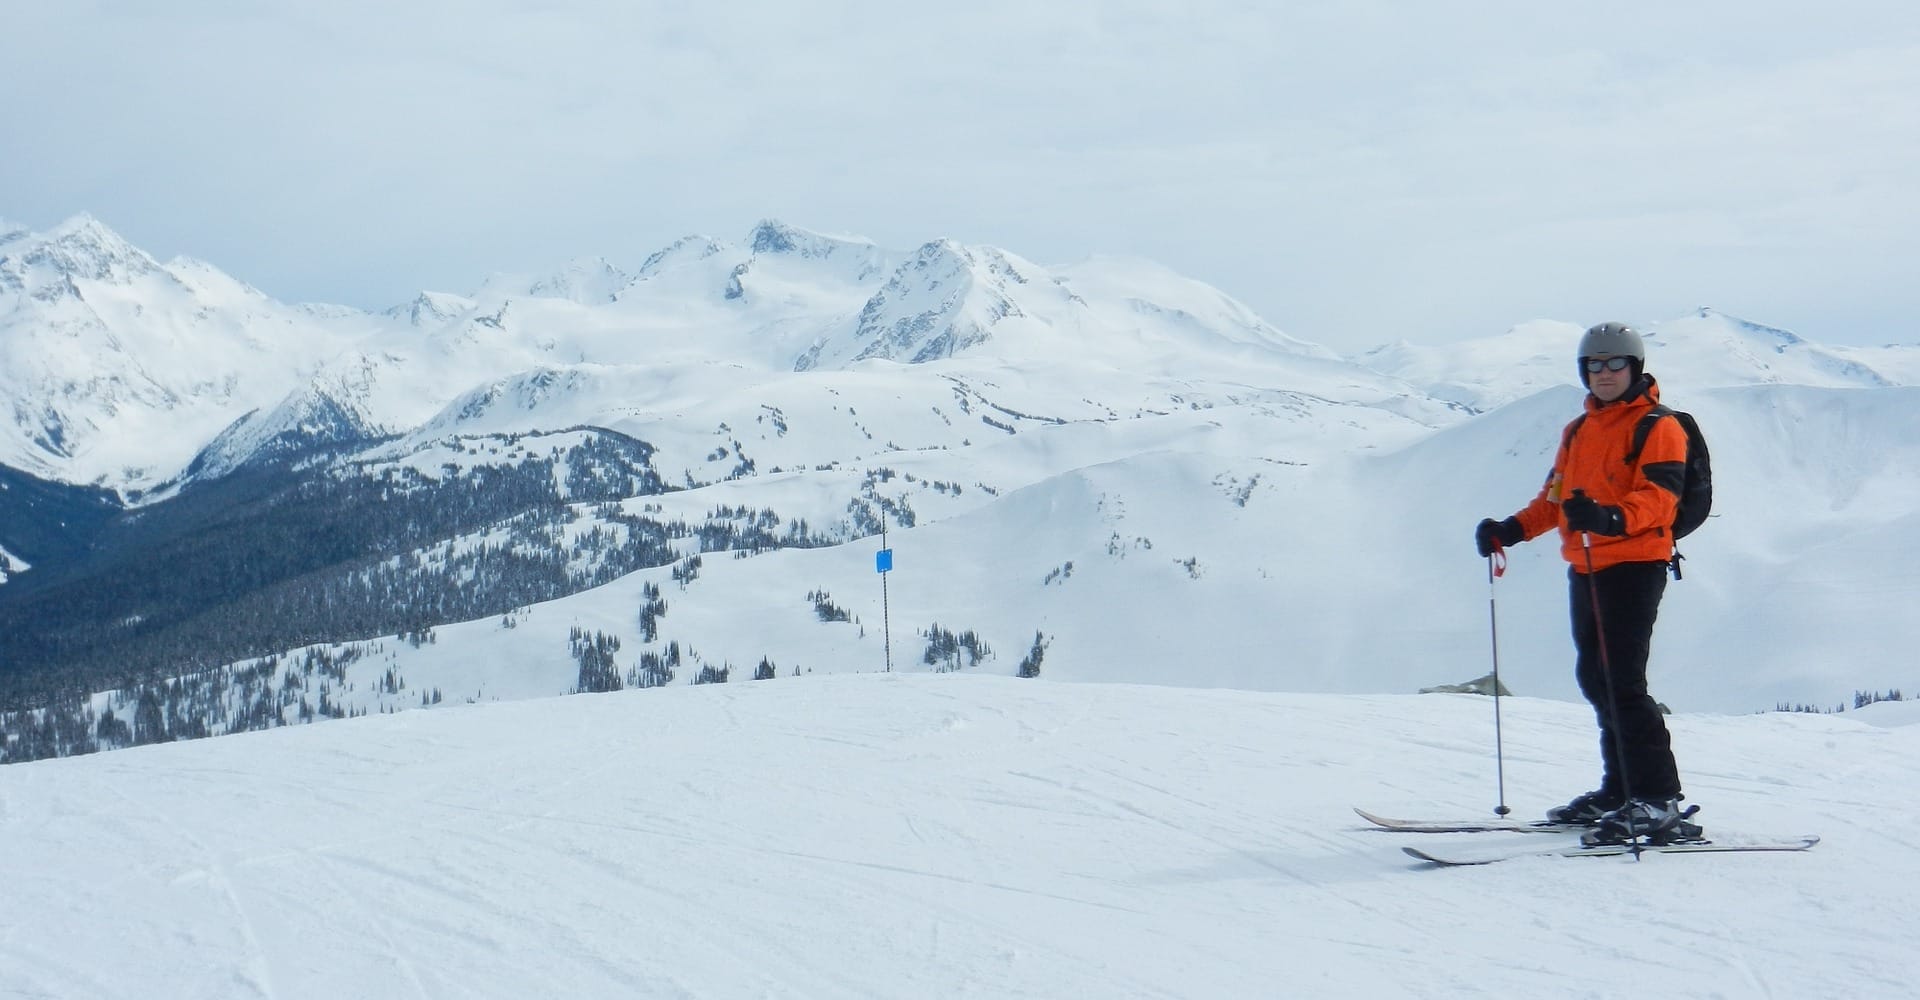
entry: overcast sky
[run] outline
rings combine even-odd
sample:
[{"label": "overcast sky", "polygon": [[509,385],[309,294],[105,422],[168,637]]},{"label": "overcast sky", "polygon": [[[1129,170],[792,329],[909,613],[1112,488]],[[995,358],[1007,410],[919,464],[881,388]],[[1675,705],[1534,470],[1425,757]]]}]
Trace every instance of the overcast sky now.
[{"label": "overcast sky", "polygon": [[739,240],[763,216],[906,249],[940,236],[999,246],[1046,265],[1103,253],[1146,257],[1224,289],[1291,334],[1349,352],[1398,338],[1428,343],[1497,333],[1522,320],[1664,320],[1705,305],[1838,344],[1920,341],[1920,4],[1902,0],[1551,3],[1417,0],[1274,3],[979,0],[949,4],[567,0],[0,2],[0,216],[40,229],[87,210],[153,254],[198,256],[282,299],[386,308],[426,288],[470,293],[490,271],[541,271],[577,255],[602,255],[625,267],[689,232]]}]

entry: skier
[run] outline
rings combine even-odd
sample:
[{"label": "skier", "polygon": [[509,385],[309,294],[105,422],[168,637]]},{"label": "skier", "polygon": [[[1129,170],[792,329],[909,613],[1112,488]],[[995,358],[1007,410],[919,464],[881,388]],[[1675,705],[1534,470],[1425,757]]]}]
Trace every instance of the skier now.
[{"label": "skier", "polygon": [[1483,519],[1475,530],[1476,547],[1482,557],[1558,528],[1570,572],[1570,608],[1578,685],[1598,717],[1603,771],[1601,786],[1547,812],[1548,820],[1589,825],[1588,842],[1617,843],[1640,837],[1656,843],[1700,835],[1680,809],[1681,785],[1667,727],[1646,680],[1650,641],[1673,552],[1672,531],[1687,454],[1687,436],[1676,420],[1658,419],[1633,465],[1625,462],[1636,423],[1660,400],[1656,380],[1646,372],[1642,336],[1625,324],[1610,321],[1587,329],[1578,346],[1578,372],[1589,393],[1584,402],[1585,417],[1568,426],[1543,489],[1527,506],[1505,520]]}]

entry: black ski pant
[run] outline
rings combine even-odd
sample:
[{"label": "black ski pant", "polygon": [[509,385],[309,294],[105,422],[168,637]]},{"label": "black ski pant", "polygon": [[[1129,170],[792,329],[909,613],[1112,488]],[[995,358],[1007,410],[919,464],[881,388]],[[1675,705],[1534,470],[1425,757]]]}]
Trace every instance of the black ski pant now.
[{"label": "black ski pant", "polygon": [[1615,565],[1588,575],[1576,569],[1570,570],[1570,606],[1573,636],[1577,651],[1576,677],[1582,693],[1597,712],[1604,771],[1602,789],[1617,795],[1628,792],[1639,798],[1665,799],[1680,795],[1681,786],[1665,720],[1648,689],[1647,670],[1652,632],[1667,580],[1667,562],[1640,562]]}]

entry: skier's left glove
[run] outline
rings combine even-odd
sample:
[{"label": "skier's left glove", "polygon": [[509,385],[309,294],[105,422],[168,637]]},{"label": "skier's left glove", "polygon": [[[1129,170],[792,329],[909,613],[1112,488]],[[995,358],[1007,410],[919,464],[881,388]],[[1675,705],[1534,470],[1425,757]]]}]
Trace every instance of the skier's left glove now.
[{"label": "skier's left glove", "polygon": [[1526,540],[1524,530],[1516,518],[1510,517],[1498,522],[1490,518],[1483,519],[1477,526],[1475,532],[1476,548],[1481,557],[1489,557],[1498,549],[1517,545]]},{"label": "skier's left glove", "polygon": [[1561,504],[1566,525],[1570,531],[1591,533],[1608,536],[1621,536],[1626,534],[1623,512],[1619,506],[1602,505],[1588,496],[1578,493]]}]

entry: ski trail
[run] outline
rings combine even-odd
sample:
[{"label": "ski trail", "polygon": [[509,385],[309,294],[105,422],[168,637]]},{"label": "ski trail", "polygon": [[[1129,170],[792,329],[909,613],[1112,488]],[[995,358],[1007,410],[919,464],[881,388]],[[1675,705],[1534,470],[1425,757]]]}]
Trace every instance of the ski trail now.
[{"label": "ski trail", "polygon": [[[334,897],[364,916],[365,926],[370,927],[384,944],[387,957],[402,974],[416,995],[424,998],[433,996],[407,952],[393,932],[393,926],[389,918],[378,908],[370,905],[356,895],[341,888],[342,880],[322,880]],[[323,848],[313,854],[329,867],[343,865],[342,859],[331,857]]]},{"label": "ski trail", "polygon": [[[7,805],[0,883],[20,885],[0,920],[0,995],[313,997],[730,996],[1269,996],[1564,997],[1627,994],[1655,979],[1683,996],[1903,996],[1912,993],[1915,856],[1875,829],[1913,841],[1913,800],[1881,792],[1912,783],[1920,728],[1888,736],[1828,719],[1680,717],[1697,759],[1688,790],[1715,815],[1718,834],[1816,830],[1829,842],[1795,858],[1525,860],[1447,875],[1403,861],[1393,835],[1350,826],[1354,798],[1411,815],[1454,815],[1492,789],[1484,749],[1434,735],[1482,730],[1480,705],[1460,698],[1336,699],[932,676],[904,681],[840,678],[723,690],[598,696],[382,718],[134,751],[123,756],[0,769]],[[1590,719],[1574,707],[1531,705],[1510,728],[1514,743],[1554,750],[1517,788],[1556,787],[1586,774]],[[1465,834],[1407,840],[1441,850],[1539,842],[1526,834]],[[1418,790],[1389,803],[1376,774]]]},{"label": "ski trail", "polygon": [[[113,779],[99,783],[101,787],[124,802],[138,814],[151,817],[176,833],[202,856],[206,863],[205,873],[236,916],[238,930],[246,946],[246,972],[240,981],[259,997],[270,1000],[279,996],[273,980],[270,955],[260,938],[253,918],[241,898],[225,864],[206,841],[165,812],[128,794]],[[175,880],[177,884],[190,881],[193,873],[188,873]]]},{"label": "ski trail", "polygon": [[[1244,839],[1229,840],[1200,828],[1198,823],[1171,820],[1150,809],[1111,794],[1086,789],[1080,784],[1028,774],[1019,776],[1048,783],[1074,796],[1164,828],[1181,837],[1196,838],[1242,861],[1283,877],[1321,898],[1344,908],[1356,909],[1372,917],[1392,920],[1414,938],[1435,941],[1428,923],[1372,908],[1322,881],[1295,868],[1270,859],[1247,847]],[[1195,811],[1194,817],[1204,817],[1216,810],[1213,805],[1166,789],[1121,772],[1105,768],[1073,768],[1077,773],[1098,775],[1164,796]],[[1334,842],[1323,835],[1315,835],[1315,839],[1325,843]]]},{"label": "ski trail", "polygon": [[[112,984],[89,974],[83,965],[61,961],[53,956],[0,944],[0,972],[8,975],[0,981],[0,996],[14,996],[54,1000],[72,995],[111,996],[114,991]],[[39,973],[44,987],[15,978]]]}]

